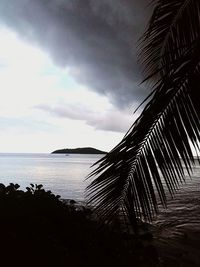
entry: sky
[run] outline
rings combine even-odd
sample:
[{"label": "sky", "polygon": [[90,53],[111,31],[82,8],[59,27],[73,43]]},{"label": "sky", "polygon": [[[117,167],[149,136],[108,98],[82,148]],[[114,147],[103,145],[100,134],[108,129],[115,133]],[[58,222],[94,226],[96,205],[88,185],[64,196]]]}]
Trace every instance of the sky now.
[{"label": "sky", "polygon": [[147,0],[57,0],[0,0],[0,138],[0,152],[41,152],[48,153],[60,148],[93,147],[107,151],[111,150],[123,137],[138,115],[133,113],[137,106],[149,94],[149,89],[139,83],[142,81],[142,70],[138,60],[138,40],[144,31],[148,21],[150,10]]}]

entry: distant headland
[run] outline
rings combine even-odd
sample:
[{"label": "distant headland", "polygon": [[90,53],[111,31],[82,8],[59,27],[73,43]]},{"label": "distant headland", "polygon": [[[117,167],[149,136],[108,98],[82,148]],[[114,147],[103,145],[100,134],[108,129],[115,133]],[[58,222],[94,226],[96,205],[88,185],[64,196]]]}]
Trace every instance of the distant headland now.
[{"label": "distant headland", "polygon": [[50,153],[52,154],[105,154],[108,152],[103,151],[90,147],[83,147],[83,148],[67,149],[69,148],[56,150],[52,152]]}]

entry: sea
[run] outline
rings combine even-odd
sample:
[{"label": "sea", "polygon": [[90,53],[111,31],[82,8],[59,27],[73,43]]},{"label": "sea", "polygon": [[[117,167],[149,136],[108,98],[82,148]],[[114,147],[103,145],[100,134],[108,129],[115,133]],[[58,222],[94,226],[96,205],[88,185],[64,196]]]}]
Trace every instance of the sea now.
[{"label": "sea", "polygon": [[20,189],[25,190],[26,187],[30,186],[30,183],[35,184],[42,184],[45,190],[51,190],[56,195],[60,195],[62,199],[73,199],[77,201],[83,201],[85,197],[85,189],[89,182],[86,178],[93,169],[91,166],[104,155],[100,154],[61,154],[27,153],[0,153],[0,183],[4,183],[5,185],[9,185],[9,183],[16,183],[20,185]]},{"label": "sea", "polygon": [[[104,155],[76,154],[64,154],[10,153],[0,153],[0,183],[7,185],[10,183],[15,183],[19,184],[21,189],[23,190],[31,184],[42,184],[46,190],[50,190],[55,194],[61,196],[61,199],[71,199],[82,202],[85,197],[85,189],[89,182],[86,178],[95,168],[91,166],[100,159]],[[168,229],[167,235],[180,233],[180,229],[189,227],[190,228],[200,230],[200,167],[197,161],[190,178],[186,172],[186,183],[182,184],[173,198],[169,194],[167,209],[160,207],[159,212],[153,223],[157,230],[161,231],[163,235],[166,233],[166,229]]]}]

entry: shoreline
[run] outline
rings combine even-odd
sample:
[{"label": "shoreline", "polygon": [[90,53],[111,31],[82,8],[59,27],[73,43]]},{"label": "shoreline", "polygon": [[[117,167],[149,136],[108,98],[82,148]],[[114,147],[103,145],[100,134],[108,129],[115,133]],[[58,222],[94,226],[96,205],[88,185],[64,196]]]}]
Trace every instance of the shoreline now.
[{"label": "shoreline", "polygon": [[[200,212],[194,204],[189,201],[191,207],[183,208],[177,208],[175,217],[173,209],[161,212],[157,219],[154,223],[150,224],[141,223],[139,227],[140,231],[138,236],[123,230],[118,224],[114,224],[110,227],[101,225],[98,217],[84,201],[75,201],[71,199],[58,199],[58,197],[48,191],[43,190],[42,185],[33,185],[24,192],[19,189],[19,185],[11,183],[8,187],[1,184],[0,211],[1,216],[0,225],[2,230],[1,248],[3,259],[12,261],[12,265],[5,265],[10,266],[17,265],[18,256],[23,250],[23,257],[28,261],[33,258],[35,259],[34,265],[28,265],[33,267],[41,259],[44,267],[47,260],[51,266],[51,260],[54,260],[54,266],[66,266],[69,262],[71,267],[88,266],[114,266],[119,267],[124,266],[129,267],[133,266],[148,267],[196,267],[200,265],[199,241],[200,237],[199,224]],[[190,218],[186,219],[187,214],[185,214],[187,209],[194,220]],[[93,263],[100,255],[104,255],[99,260],[98,265]],[[61,265],[56,261],[61,258]],[[16,255],[10,259],[9,255]],[[179,217],[179,221],[174,219]],[[110,265],[105,265],[108,261]],[[86,265],[82,264],[83,260]],[[184,204],[180,203],[180,207]],[[165,221],[164,218],[169,219]]]}]

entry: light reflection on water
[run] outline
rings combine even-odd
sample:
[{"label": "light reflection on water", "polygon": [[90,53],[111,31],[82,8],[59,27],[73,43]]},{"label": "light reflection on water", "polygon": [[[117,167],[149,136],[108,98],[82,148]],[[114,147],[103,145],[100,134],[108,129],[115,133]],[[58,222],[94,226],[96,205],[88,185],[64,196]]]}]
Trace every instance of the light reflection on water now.
[{"label": "light reflection on water", "polygon": [[102,157],[102,155],[90,155],[68,154],[69,155],[61,154],[29,154],[7,153],[0,153],[0,183],[8,184],[12,182],[17,183],[21,186],[21,189],[24,189],[32,183],[37,184],[43,184],[45,189],[51,190],[55,194],[59,194],[62,198],[69,199],[84,200],[84,190],[87,185],[87,181],[85,181],[86,176],[90,173],[92,169],[90,168],[92,164]]}]

